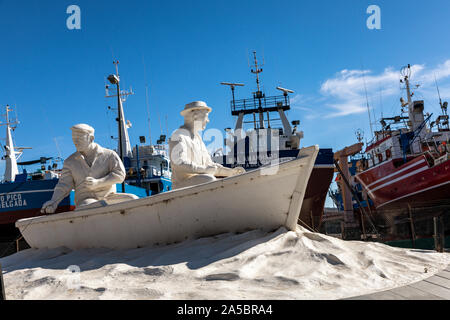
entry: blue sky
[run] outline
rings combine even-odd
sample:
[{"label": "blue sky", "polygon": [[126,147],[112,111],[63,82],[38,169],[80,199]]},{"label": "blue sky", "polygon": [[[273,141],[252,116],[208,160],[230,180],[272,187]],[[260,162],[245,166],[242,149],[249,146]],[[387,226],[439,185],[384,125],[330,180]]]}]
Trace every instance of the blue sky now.
[{"label": "blue sky", "polygon": [[[364,82],[367,89],[372,116],[391,116],[399,113],[400,88],[398,82],[400,68],[409,63],[414,66],[413,82],[422,84],[415,95],[426,100],[426,111],[438,113],[438,101],[434,81],[436,74],[443,99],[450,99],[450,43],[447,36],[450,2],[444,0],[426,1],[375,1],[353,0],[331,1],[233,1],[144,1],[64,0],[26,1],[0,0],[0,104],[16,106],[20,124],[15,133],[16,145],[34,148],[24,154],[22,160],[30,160],[42,156],[67,156],[74,152],[69,127],[82,121],[96,128],[96,141],[106,147],[114,148],[117,143],[108,137],[116,134],[114,115],[106,110],[108,105],[115,106],[115,100],[105,99],[104,78],[114,72],[113,59],[119,59],[122,88],[132,87],[135,93],[125,104],[126,117],[133,125],[129,132],[132,144],[138,143],[138,137],[149,133],[145,89],[148,84],[152,140],[177,128],[183,122],[179,112],[187,102],[204,99],[213,109],[208,127],[222,130],[235,124],[229,109],[230,91],[219,82],[225,81],[246,83],[245,87],[236,89],[237,98],[250,97],[255,88],[253,75],[249,71],[248,62],[254,49],[265,62],[262,83],[267,95],[279,94],[274,88],[280,85],[294,90],[292,108],[287,115],[292,120],[300,120],[305,135],[303,146],[315,144],[337,150],[356,141],[354,131],[360,127],[370,139],[370,131],[364,91]],[[66,8],[73,3],[81,8],[81,30],[69,30],[66,26]],[[377,4],[381,10],[381,30],[369,30],[366,25],[368,5]]]}]

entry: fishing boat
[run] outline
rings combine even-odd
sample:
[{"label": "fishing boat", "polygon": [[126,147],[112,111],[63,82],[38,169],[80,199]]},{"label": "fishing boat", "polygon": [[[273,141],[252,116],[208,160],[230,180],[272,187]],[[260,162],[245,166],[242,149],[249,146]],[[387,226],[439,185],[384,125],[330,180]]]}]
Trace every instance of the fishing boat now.
[{"label": "fishing boat", "polygon": [[295,159],[272,166],[265,166],[246,173],[221,179],[211,182],[169,191],[145,198],[114,204],[93,208],[83,209],[46,216],[20,220],[16,224],[29,245],[34,248],[53,248],[63,246],[73,249],[102,247],[109,248],[136,248],[174,243],[190,239],[230,232],[243,232],[254,229],[271,230],[284,226],[289,230],[295,230],[309,179],[319,150],[318,145],[301,149],[299,155]]},{"label": "fishing boat", "polygon": [[[232,94],[232,99],[230,103],[232,116],[236,116],[237,118],[234,130],[227,128],[227,138],[225,142],[229,152],[223,152],[223,148],[215,152],[212,160],[228,167],[242,166],[247,170],[254,170],[263,165],[279,161],[281,162],[294,159],[299,155],[300,142],[305,133],[298,130],[299,120],[292,121],[292,127],[285,113],[291,109],[289,94],[295,91],[277,86],[277,89],[284,94],[273,96],[266,96],[262,90],[259,75],[263,70],[258,62],[255,51],[253,54],[254,64],[251,71],[256,77],[256,90],[252,98],[235,100],[235,88],[245,84],[224,82],[220,84],[230,86]],[[316,231],[320,229],[325,202],[330,184],[334,174],[333,152],[331,148],[320,148],[311,176],[308,182],[304,200],[299,217],[299,224]],[[252,128],[244,132],[244,123],[253,124]],[[243,121],[246,116],[250,117],[250,121]],[[281,120],[282,127],[278,125]]]},{"label": "fishing boat", "polygon": [[374,140],[368,143],[364,153],[364,157],[360,160],[360,167],[355,176],[357,182],[361,184],[363,189],[376,208],[375,223],[382,232],[385,241],[411,240],[416,243],[418,239],[427,239],[432,242],[433,231],[435,227],[433,218],[440,218],[446,233],[450,231],[449,211],[450,207],[450,138],[449,117],[447,113],[448,102],[443,102],[439,97],[442,114],[436,117],[435,121],[431,121],[432,114],[424,114],[424,100],[413,101],[410,83],[411,66],[402,68],[400,82],[405,85],[407,100],[400,99],[402,112],[407,114],[381,119],[381,130],[374,132]]},{"label": "fishing boat", "polygon": [[[6,121],[0,125],[5,125],[6,131],[6,143],[3,147],[4,151],[5,171],[3,179],[0,185],[0,225],[7,229],[7,226],[11,226],[19,219],[41,215],[40,211],[44,202],[48,201],[52,196],[54,187],[56,186],[61,170],[58,165],[63,159],[56,159],[45,157],[35,160],[18,162],[23,153],[23,150],[31,148],[15,147],[13,140],[12,132],[16,129],[18,122],[10,120],[9,113],[13,110],[8,104],[5,109],[5,115]],[[56,212],[70,211],[75,209],[74,198],[72,193],[63,199],[57,208]],[[18,166],[26,167],[35,165],[37,164],[42,166],[35,172],[29,172],[25,169],[19,174]]]}]

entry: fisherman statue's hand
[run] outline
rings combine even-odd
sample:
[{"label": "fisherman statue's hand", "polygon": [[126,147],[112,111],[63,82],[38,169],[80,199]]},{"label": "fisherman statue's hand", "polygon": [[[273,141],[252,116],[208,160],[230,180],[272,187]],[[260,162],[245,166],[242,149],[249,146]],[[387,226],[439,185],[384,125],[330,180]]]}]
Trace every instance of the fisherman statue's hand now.
[{"label": "fisherman statue's hand", "polygon": [[229,168],[216,164],[217,166],[217,170],[215,174],[216,176],[221,177],[228,177],[243,173],[245,172],[245,169],[241,167],[231,168]]},{"label": "fisherman statue's hand", "polygon": [[50,214],[55,212],[58,206],[58,203],[55,201],[50,200],[46,202],[45,202],[41,209],[41,213],[45,213]]},{"label": "fisherman statue's hand", "polygon": [[241,174],[246,172],[246,170],[242,167],[237,167],[233,168],[233,170],[235,175]]},{"label": "fisherman statue's hand", "polygon": [[206,174],[209,174],[213,175],[217,172],[218,168],[219,167],[215,164],[208,166],[204,170]]},{"label": "fisherman statue's hand", "polygon": [[97,188],[100,184],[101,183],[100,179],[98,179],[91,177],[86,177],[83,183],[88,189],[92,190]]}]

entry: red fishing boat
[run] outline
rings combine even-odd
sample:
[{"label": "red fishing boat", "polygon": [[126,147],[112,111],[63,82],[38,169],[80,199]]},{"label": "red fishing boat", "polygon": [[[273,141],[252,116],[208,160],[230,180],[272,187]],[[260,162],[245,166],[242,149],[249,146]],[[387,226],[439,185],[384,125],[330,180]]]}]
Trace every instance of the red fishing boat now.
[{"label": "red fishing boat", "polygon": [[374,141],[368,144],[360,172],[356,174],[356,178],[375,205],[377,225],[384,231],[386,240],[393,239],[429,237],[433,234],[433,217],[440,216],[443,220],[447,231],[449,230],[448,213],[450,209],[450,132],[447,111],[448,102],[439,101],[442,112],[435,120],[431,121],[432,114],[424,114],[424,101],[413,101],[410,86],[411,69],[409,65],[402,69],[402,76],[401,83],[405,84],[407,96],[407,102],[400,98],[402,110],[408,115],[389,118],[383,118],[380,122],[383,128],[379,131],[375,131]]}]

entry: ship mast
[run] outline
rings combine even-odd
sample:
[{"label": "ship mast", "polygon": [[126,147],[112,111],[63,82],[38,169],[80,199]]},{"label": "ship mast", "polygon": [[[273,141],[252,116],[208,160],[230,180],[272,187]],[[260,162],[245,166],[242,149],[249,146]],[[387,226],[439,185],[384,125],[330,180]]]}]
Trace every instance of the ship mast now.
[{"label": "ship mast", "polygon": [[256,55],[256,51],[253,51],[254,59],[254,65],[255,69],[253,70],[252,68],[251,71],[252,73],[256,74],[257,92],[257,93],[260,92],[259,77],[259,72],[260,74],[263,70],[262,68],[260,69],[258,68],[258,64]]},{"label": "ship mast", "polygon": [[[256,51],[253,51],[254,59],[254,65],[255,69],[251,69],[251,72],[255,74],[256,76],[257,91],[252,94],[254,94],[254,98],[258,99],[258,105],[259,123],[259,127],[260,129],[264,129],[264,116],[262,106],[262,102],[261,100],[264,96],[260,89],[259,73],[260,73],[264,70],[261,68],[259,68],[258,63],[256,56]],[[255,122],[255,130],[256,128],[256,119]],[[270,128],[270,123],[269,126]]]},{"label": "ship mast", "polygon": [[[119,60],[118,62],[117,60],[112,62],[114,63],[116,70],[116,74],[107,76],[109,77],[107,78],[111,84],[115,84],[117,88],[117,95],[109,95],[108,92],[109,87],[110,86],[106,85],[106,90],[107,94],[106,97],[117,97],[118,111],[118,118],[116,119],[118,122],[118,128],[119,142],[118,149],[119,155],[121,159],[125,166],[127,166],[127,162],[124,161],[126,157],[129,160],[132,156],[131,146],[129,138],[127,129],[131,126],[125,120],[122,102],[122,95],[124,100],[128,95],[134,94],[131,89],[128,93],[127,91],[121,92],[120,87],[120,79],[118,69]],[[125,183],[123,180],[122,185],[122,192],[126,193],[125,192]]]},{"label": "ship mast", "polygon": [[407,103],[404,102],[403,98],[401,98],[402,107],[408,105],[408,116],[411,126],[412,132],[419,128],[422,124],[424,120],[423,111],[423,102],[420,106],[419,103],[416,108],[416,102],[412,102],[412,95],[410,87],[410,83],[411,69],[410,65],[402,68],[401,72],[403,79],[400,80],[401,83],[405,83],[406,90],[407,96]]},{"label": "ship mast", "polygon": [[6,107],[6,123],[0,124],[6,126],[6,137],[5,154],[4,159],[6,162],[5,168],[4,179],[7,182],[14,182],[15,178],[18,173],[17,161],[17,157],[20,156],[21,152],[16,152],[13,141],[11,131],[11,125],[17,124],[17,121],[13,122],[9,122],[9,112],[12,110],[8,104]]},{"label": "ship mast", "polygon": [[[228,85],[231,89],[232,95],[231,108],[233,116],[238,116],[235,127],[235,131],[242,130],[244,115],[253,115],[254,130],[264,129],[264,113],[267,112],[267,126],[270,130],[271,126],[270,112],[278,112],[280,119],[274,119],[277,120],[281,120],[283,127],[283,135],[289,137],[293,135],[293,132],[289,122],[284,111],[290,110],[290,100],[288,94],[295,91],[279,87],[275,88],[283,92],[283,96],[270,96],[266,98],[265,94],[261,91],[259,75],[263,70],[257,60],[256,55],[256,51],[253,50],[254,64],[250,71],[256,75],[257,92],[253,92],[253,98],[249,99],[235,100],[234,90],[236,86],[242,86],[244,84],[227,82],[221,82],[222,85]],[[259,113],[259,128],[256,119],[256,113]]]},{"label": "ship mast", "polygon": [[[117,87],[117,94],[113,95],[106,95],[106,97],[117,97],[118,111],[118,119],[117,117],[118,125],[118,135],[119,139],[118,145],[118,149],[121,160],[124,161],[125,156],[129,158],[132,156],[132,151],[127,128],[131,125],[126,122],[124,114],[123,105],[124,97],[134,94],[131,90],[121,92],[120,87],[120,80],[118,68],[119,61],[115,60],[113,63],[116,69],[116,74],[108,76],[108,80],[109,80],[111,84],[115,84]],[[108,89],[108,84],[106,88]]]}]

